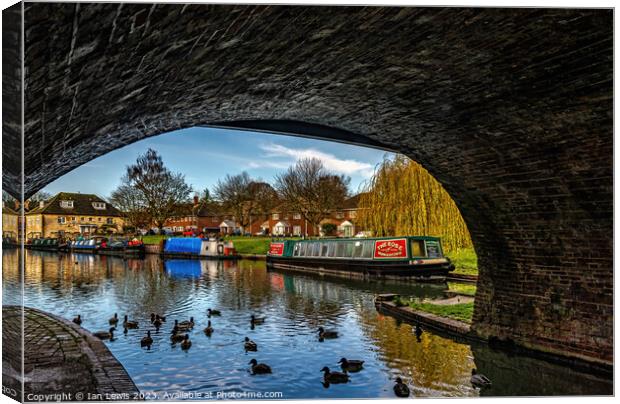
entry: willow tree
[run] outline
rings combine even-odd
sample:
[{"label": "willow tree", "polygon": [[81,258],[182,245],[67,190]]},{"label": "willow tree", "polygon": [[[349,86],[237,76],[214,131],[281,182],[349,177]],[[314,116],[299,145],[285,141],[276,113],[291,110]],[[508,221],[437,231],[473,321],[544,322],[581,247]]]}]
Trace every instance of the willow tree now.
[{"label": "willow tree", "polygon": [[472,247],[472,241],[466,225],[455,203],[439,182],[432,177],[422,166],[401,154],[392,159],[386,158],[377,168],[360,199],[357,224],[377,236],[425,235],[442,237],[444,249],[450,251]]}]

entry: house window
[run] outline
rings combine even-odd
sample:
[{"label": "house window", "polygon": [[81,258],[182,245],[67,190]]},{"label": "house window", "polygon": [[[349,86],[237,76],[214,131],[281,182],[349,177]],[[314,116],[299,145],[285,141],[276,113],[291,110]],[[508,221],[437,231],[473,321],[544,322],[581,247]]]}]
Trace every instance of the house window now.
[{"label": "house window", "polygon": [[300,218],[301,220],[301,214],[299,213],[294,213],[293,215],[293,219],[299,220]]},{"label": "house window", "polygon": [[84,217],[81,217],[80,220],[81,221],[83,222],[85,219]]},{"label": "house window", "polygon": [[65,221],[65,217],[58,217],[58,223],[61,224],[65,224],[66,220]]},{"label": "house window", "polygon": [[107,218],[106,221],[107,224],[113,224],[113,219],[111,218]]},{"label": "house window", "polygon": [[297,236],[300,236],[301,234],[301,226],[300,226],[296,225],[298,226],[293,226],[293,234]]},{"label": "house window", "polygon": [[356,218],[357,214],[357,211],[354,210],[349,212],[349,217],[352,218]]},{"label": "house window", "polygon": [[60,203],[61,208],[72,208],[74,207],[73,202],[74,201],[62,200]]},{"label": "house window", "polygon": [[218,223],[219,221],[217,217],[212,217],[211,221],[213,222],[211,223]]},{"label": "house window", "polygon": [[95,209],[104,210],[106,209],[106,204],[102,202],[93,202],[92,204]]},{"label": "house window", "polygon": [[273,213],[272,216],[272,220],[279,220],[279,214],[277,213]]},{"label": "house window", "polygon": [[101,222],[102,220],[102,219],[100,216],[98,219],[98,222]]},{"label": "house window", "polygon": [[336,214],[336,218],[340,219],[344,218],[344,212],[337,212]]},{"label": "house window", "polygon": [[93,220],[92,217],[89,217],[88,220],[90,222],[94,221]]}]

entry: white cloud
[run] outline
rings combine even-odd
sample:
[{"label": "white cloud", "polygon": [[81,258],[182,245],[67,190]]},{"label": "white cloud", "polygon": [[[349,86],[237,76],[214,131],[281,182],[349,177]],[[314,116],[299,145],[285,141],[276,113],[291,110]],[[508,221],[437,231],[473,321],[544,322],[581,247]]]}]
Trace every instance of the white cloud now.
[{"label": "white cloud", "polygon": [[312,148],[302,149],[291,148],[281,145],[272,143],[267,145],[261,145],[260,148],[266,152],[265,157],[274,158],[287,158],[287,162],[282,160],[266,162],[260,162],[254,161],[255,164],[271,164],[271,167],[278,168],[285,168],[301,159],[308,158],[316,158],[322,161],[325,167],[329,170],[338,173],[349,175],[358,175],[369,178],[373,175],[374,168],[371,164],[365,163],[350,159],[341,159],[331,154],[320,151]]}]

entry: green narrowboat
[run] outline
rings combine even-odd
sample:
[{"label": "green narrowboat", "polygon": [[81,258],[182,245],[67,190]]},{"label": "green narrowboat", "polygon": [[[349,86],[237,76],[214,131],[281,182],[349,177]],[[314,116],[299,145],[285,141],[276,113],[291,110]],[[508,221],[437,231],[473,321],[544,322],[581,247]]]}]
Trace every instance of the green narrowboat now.
[{"label": "green narrowboat", "polygon": [[407,237],[318,239],[312,240],[285,240],[272,242],[267,257],[268,268],[299,271],[324,275],[332,275],[349,277],[394,279],[415,278],[422,280],[442,280],[449,272],[454,270],[454,266],[448,258],[444,256],[440,238],[427,236],[405,236]]}]

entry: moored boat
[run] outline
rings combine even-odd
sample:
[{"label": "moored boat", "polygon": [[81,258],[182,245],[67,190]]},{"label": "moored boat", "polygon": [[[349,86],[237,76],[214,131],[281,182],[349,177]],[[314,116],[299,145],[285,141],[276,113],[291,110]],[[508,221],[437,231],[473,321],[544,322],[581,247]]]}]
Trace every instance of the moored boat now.
[{"label": "moored boat", "polygon": [[329,275],[359,278],[437,280],[443,280],[450,271],[454,270],[454,266],[448,258],[444,257],[440,239],[436,237],[422,236],[407,236],[407,237],[348,239],[289,240],[271,242],[267,258],[267,267],[271,268]]},{"label": "moored boat", "polygon": [[166,258],[223,259],[239,259],[240,255],[235,250],[232,241],[227,241],[219,240],[214,238],[206,239],[195,237],[178,237],[164,240],[161,255]]},{"label": "moored boat", "polygon": [[66,249],[66,244],[63,239],[53,238],[35,238],[37,239],[32,239],[29,243],[25,244],[25,248],[36,250],[47,251],[62,251]]},{"label": "moored boat", "polygon": [[94,236],[89,239],[72,241],[68,244],[71,251],[75,253],[86,253],[93,254],[97,253],[99,247],[105,238],[106,237],[100,236]]},{"label": "moored boat", "polygon": [[111,237],[108,239],[104,239],[98,246],[97,253],[101,255],[109,255],[133,257],[145,255],[145,248],[143,242],[135,238],[131,239],[119,237]]}]

